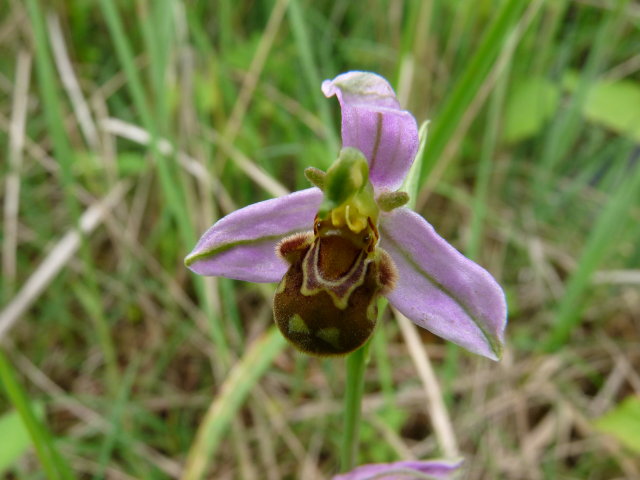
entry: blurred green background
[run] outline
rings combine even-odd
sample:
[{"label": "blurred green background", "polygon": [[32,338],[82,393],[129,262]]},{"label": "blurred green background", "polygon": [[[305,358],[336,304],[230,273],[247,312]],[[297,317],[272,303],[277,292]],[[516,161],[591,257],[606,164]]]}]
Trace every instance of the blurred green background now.
[{"label": "blurred green background", "polygon": [[311,359],[296,353],[270,332],[272,286],[193,276],[181,263],[202,232],[218,218],[242,206],[309,186],[302,175],[305,166],[328,167],[338,152],[340,116],[336,100],[322,97],[320,82],[348,70],[372,70],[386,77],[419,123],[429,120],[429,138],[422,165],[417,209],[448,241],[489,270],[506,289],[510,313],[505,355],[500,364],[481,359],[420,331],[423,349],[412,350],[389,312],[375,337],[366,377],[360,463],[436,457],[445,453],[432,425],[434,413],[417,368],[428,354],[444,396],[446,412],[465,463],[464,479],[640,479],[640,4],[636,1],[574,0],[376,0],[369,2],[292,0],[214,1],[0,0],[0,126],[2,229],[0,400],[0,476],[10,479],[71,478],[194,478],[190,465],[200,462],[206,479],[326,479],[337,472],[344,376],[343,361]]}]

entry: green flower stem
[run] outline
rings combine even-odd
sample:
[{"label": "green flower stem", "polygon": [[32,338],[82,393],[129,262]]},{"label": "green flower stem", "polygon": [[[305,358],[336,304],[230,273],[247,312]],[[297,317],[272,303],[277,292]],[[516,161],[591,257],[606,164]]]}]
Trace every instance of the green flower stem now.
[{"label": "green flower stem", "polygon": [[[341,471],[345,472],[353,469],[356,465],[359,442],[359,437],[361,414],[361,406],[364,389],[364,374],[369,355],[369,350],[372,343],[371,337],[362,347],[347,356],[346,361],[347,373],[345,391],[344,426],[340,455],[341,461]],[[377,300],[379,324],[388,305],[388,300],[380,296]],[[373,335],[380,335],[377,331]]]},{"label": "green flower stem", "polygon": [[345,398],[344,427],[341,452],[341,470],[346,471],[351,470],[355,465],[358,450],[361,413],[361,404],[364,388],[364,373],[370,342],[367,342],[365,345],[347,356],[346,361],[347,372]]}]

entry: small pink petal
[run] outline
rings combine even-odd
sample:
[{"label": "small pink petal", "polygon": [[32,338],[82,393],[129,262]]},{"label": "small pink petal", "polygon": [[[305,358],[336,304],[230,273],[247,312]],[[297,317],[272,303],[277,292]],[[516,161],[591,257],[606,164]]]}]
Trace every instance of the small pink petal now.
[{"label": "small pink petal", "polygon": [[362,151],[369,163],[371,183],[378,189],[386,189],[395,190],[401,185],[415,157],[418,147],[418,130],[415,118],[407,111],[401,109],[393,89],[384,78],[374,73],[354,71],[342,74],[331,80],[325,80],[322,85],[322,90],[326,97],[336,95],[340,103],[342,112],[342,135],[343,147],[354,147]]},{"label": "small pink petal", "polygon": [[313,228],[313,220],[322,200],[322,192],[315,187],[247,206],[228,215],[216,222],[201,238],[193,250],[185,259],[185,264],[194,272],[202,275],[219,276],[253,282],[279,282],[287,271],[287,263],[277,256],[275,250],[277,243],[286,236]]},{"label": "small pink petal", "polygon": [[382,217],[380,226],[381,238],[381,247],[391,255],[398,269],[398,282],[387,297],[393,306],[418,325],[473,352],[495,360],[500,357],[507,317],[505,297],[502,289],[491,275],[482,267],[465,257],[436,233],[432,226],[419,215],[405,208],[399,208]]}]

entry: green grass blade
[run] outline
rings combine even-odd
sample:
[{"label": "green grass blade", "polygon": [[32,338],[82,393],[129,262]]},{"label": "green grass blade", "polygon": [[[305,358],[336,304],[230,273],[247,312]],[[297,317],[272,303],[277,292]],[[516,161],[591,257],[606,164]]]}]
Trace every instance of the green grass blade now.
[{"label": "green grass blade", "polygon": [[[151,148],[155,158],[161,183],[166,200],[167,207],[178,226],[182,241],[186,245],[192,244],[195,239],[195,232],[186,213],[186,203],[180,187],[181,183],[175,181],[176,176],[167,159],[160,154],[157,145],[159,132],[158,127],[144,92],[143,82],[135,65],[133,53],[127,38],[115,3],[111,0],[100,0],[100,5],[116,49],[116,53],[127,79],[127,87],[131,94],[133,102],[140,116],[144,126],[151,136]],[[169,54],[166,52],[159,52],[157,56]]]},{"label": "green grass blade", "polygon": [[331,116],[329,104],[322,94],[320,88],[321,83],[324,79],[320,74],[314,58],[313,49],[311,45],[310,36],[298,0],[290,0],[288,9],[289,17],[294,38],[298,51],[298,55],[302,65],[302,72],[308,85],[309,91],[314,101],[315,106],[324,125],[327,133],[327,138],[331,151],[338,152],[340,143],[335,132],[334,123]]},{"label": "green grass blade", "polygon": [[244,402],[252,387],[257,383],[267,370],[276,356],[282,351],[286,344],[286,340],[275,327],[271,327],[261,338],[253,343],[236,366],[232,370],[222,386],[219,395],[210,406],[198,429],[197,435],[188,455],[186,467],[181,480],[199,480],[205,475],[208,462],[212,459],[221,439]]},{"label": "green grass blade", "polygon": [[471,259],[478,260],[479,258],[484,226],[486,218],[489,187],[494,156],[498,139],[498,131],[500,120],[500,116],[505,97],[508,76],[508,71],[504,71],[490,100],[487,124],[482,144],[479,161],[477,166],[476,181],[472,206],[472,215],[469,241],[466,252]]},{"label": "green grass blade", "polygon": [[541,166],[535,177],[535,194],[538,201],[545,202],[547,197],[545,193],[554,176],[554,172],[561,159],[566,157],[582,131],[581,127],[583,123],[582,112],[589,94],[594,85],[607,57],[606,53],[610,50],[612,38],[615,38],[619,23],[624,11],[627,1],[617,0],[615,9],[607,13],[605,19],[601,22],[594,39],[586,65],[581,71],[578,84],[569,104],[550,130],[542,152]]},{"label": "green grass blade", "polygon": [[[616,244],[618,234],[626,224],[626,217],[632,205],[637,205],[637,199],[640,192],[640,164],[636,163],[635,170],[630,172],[626,180],[616,191],[607,203],[598,218],[586,242],[577,267],[567,282],[565,293],[558,307],[554,324],[550,333],[544,345],[546,350],[555,351],[567,342],[573,328],[580,322],[584,296],[585,292],[589,285],[593,273]],[[626,161],[631,154],[631,149],[624,151],[618,161]]]},{"label": "green grass blade", "polygon": [[224,53],[232,45],[233,37],[233,5],[231,0],[220,0],[218,9],[219,17],[217,22],[219,30],[219,40],[220,48]]},{"label": "green grass blade", "polygon": [[477,50],[434,119],[431,129],[429,142],[424,152],[422,168],[419,176],[421,185],[429,175],[456,129],[458,124],[467,108],[476,95],[492,66],[498,54],[518,17],[519,13],[527,3],[520,0],[507,0],[497,13],[493,22],[488,28]]},{"label": "green grass blade", "polygon": [[43,13],[40,4],[37,0],[28,0],[27,5],[31,22],[36,45],[36,72],[41,95],[47,128],[51,136],[54,152],[60,168],[63,189],[68,210],[73,220],[77,220],[80,215],[80,207],[73,190],[74,180],[72,170],[72,164],[74,157],[73,151],[69,143],[62,120],[64,116],[58,95],[58,83],[52,61],[48,43]]},{"label": "green grass blade", "polygon": [[[195,229],[188,214],[186,199],[182,187],[182,182],[176,181],[178,177],[174,164],[160,154],[157,143],[159,134],[158,125],[155,120],[144,92],[143,82],[135,64],[132,50],[125,33],[121,19],[115,4],[112,0],[100,0],[100,5],[116,50],[117,56],[127,79],[127,86],[131,94],[133,102],[141,117],[144,126],[151,136],[151,150],[155,158],[166,207],[178,226],[179,237],[187,252],[196,241]],[[212,336],[217,349],[227,358],[229,349],[221,325],[210,308],[211,304],[207,297],[206,286],[202,278],[195,276],[193,280],[200,303],[210,319],[212,324]],[[162,32],[153,33],[153,26],[147,33],[148,37],[162,35]],[[157,52],[157,56],[170,55],[168,51]],[[156,78],[156,86],[164,83]],[[160,71],[155,77],[164,73]],[[163,65],[164,61],[156,60]]]},{"label": "green grass blade", "polygon": [[[36,56],[38,81],[40,88],[47,129],[52,139],[54,153],[61,172],[62,185],[65,196],[66,204],[74,223],[80,219],[81,212],[80,205],[76,197],[75,186],[76,182],[73,171],[75,160],[77,156],[72,148],[63,123],[64,113],[58,93],[58,82],[53,66],[47,38],[43,14],[40,4],[37,0],[29,0],[27,4],[36,43]],[[85,268],[84,272],[90,295],[99,303],[100,295],[93,261],[88,245],[84,238],[79,252]],[[111,387],[117,383],[117,371],[114,362],[110,361],[114,348],[108,335],[107,335],[101,338],[102,345],[106,347],[103,352],[107,362],[107,374]],[[108,332],[107,321],[101,308],[97,308],[92,319],[99,325],[98,332]]]},{"label": "green grass blade", "polygon": [[142,121],[145,126],[154,137],[157,134],[150,109],[144,91],[143,84],[134,61],[133,53],[128,41],[115,3],[111,0],[100,0],[100,6],[109,30],[110,35],[115,47],[117,56],[127,79],[127,87],[131,95],[133,102],[141,117]]},{"label": "green grass blade", "polygon": [[98,457],[99,467],[94,477],[97,480],[105,477],[106,468],[113,454],[114,449],[123,428],[123,418],[135,378],[139,368],[140,358],[129,365],[125,373],[114,403],[109,421],[112,426],[102,443]]},{"label": "green grass blade", "polygon": [[36,450],[37,455],[45,472],[50,480],[71,480],[75,478],[65,460],[59,454],[53,439],[45,426],[41,424],[33,410],[26,393],[18,381],[12,366],[2,350],[0,350],[0,380],[9,399],[18,412],[23,423],[28,431]]}]

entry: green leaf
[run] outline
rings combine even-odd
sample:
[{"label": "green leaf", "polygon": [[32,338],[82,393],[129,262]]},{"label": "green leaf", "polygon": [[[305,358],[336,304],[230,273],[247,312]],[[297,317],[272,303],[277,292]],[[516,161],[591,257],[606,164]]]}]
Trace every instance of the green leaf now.
[{"label": "green leaf", "polygon": [[640,141],[640,83],[628,79],[614,82],[602,82],[595,85],[589,94],[585,106],[584,115],[589,120],[635,141]]},{"label": "green leaf", "polygon": [[629,396],[613,409],[598,419],[595,423],[596,429],[613,436],[630,449],[636,452],[640,453],[640,396]]},{"label": "green leaf", "polygon": [[510,96],[506,106],[504,126],[504,139],[508,142],[514,143],[534,136],[542,129],[545,123],[557,109],[560,93],[559,87],[545,78],[539,77],[533,77],[525,80],[517,85]]},{"label": "green leaf", "polygon": [[[31,438],[27,429],[21,419],[17,411],[11,410],[0,417],[0,432],[3,432],[0,436],[0,477],[32,446]],[[34,408],[37,418],[42,419],[44,411],[41,405],[35,405]]]}]

